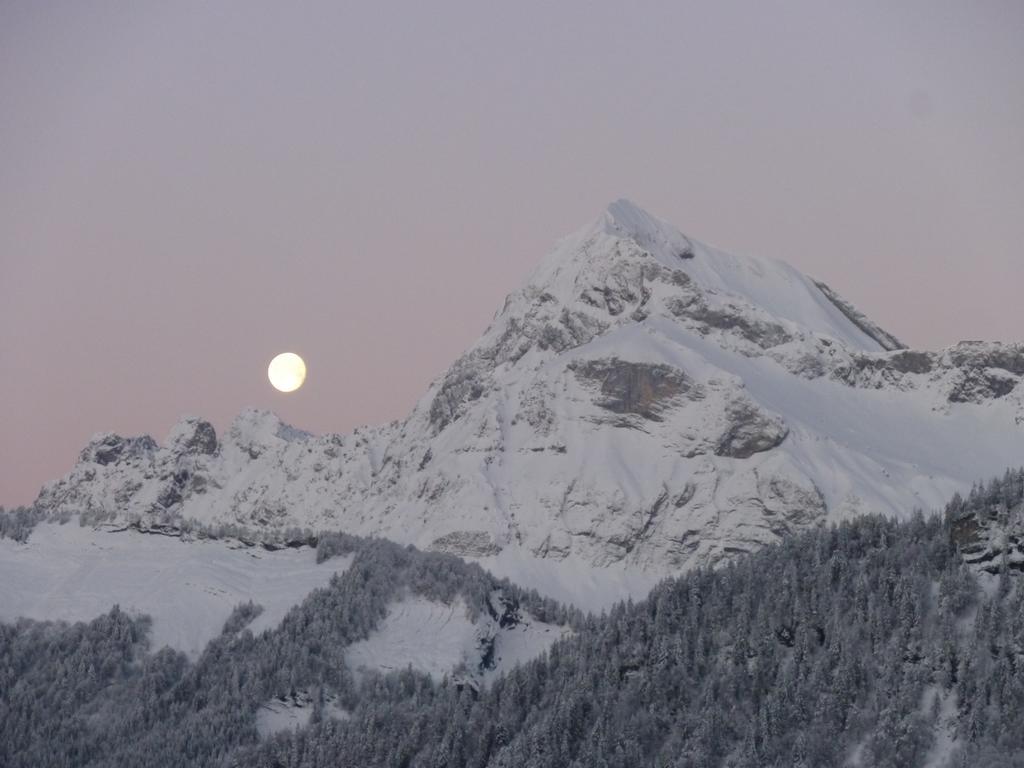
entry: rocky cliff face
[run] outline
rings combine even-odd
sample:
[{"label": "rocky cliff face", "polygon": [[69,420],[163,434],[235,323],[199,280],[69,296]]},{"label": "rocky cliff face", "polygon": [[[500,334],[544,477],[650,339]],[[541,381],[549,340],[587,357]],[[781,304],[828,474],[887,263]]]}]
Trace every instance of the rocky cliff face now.
[{"label": "rocky cliff face", "polygon": [[966,499],[957,495],[947,508],[952,542],[957,546],[964,561],[975,568],[995,574],[1005,567],[1008,571],[1024,572],[1024,469],[1009,471],[1002,478],[987,485],[975,487]]},{"label": "rocky cliff face", "polygon": [[312,436],[284,426],[271,414],[245,411],[219,440],[208,423],[188,418],[159,446],[148,438],[97,437],[68,476],[44,488],[36,504],[54,515],[76,512],[167,524],[186,519],[274,531],[294,526],[372,534],[496,562],[559,561],[582,571],[614,566],[661,574],[750,550],[793,530],[861,512],[904,513],[916,507],[934,507],[979,476],[1024,457],[1024,345],[970,342],[939,352],[910,351],[831,290],[780,262],[731,256],[692,240],[626,201],[618,201],[589,226],[560,242],[521,289],[511,294],[481,339],[433,384],[406,421],[347,435]]}]

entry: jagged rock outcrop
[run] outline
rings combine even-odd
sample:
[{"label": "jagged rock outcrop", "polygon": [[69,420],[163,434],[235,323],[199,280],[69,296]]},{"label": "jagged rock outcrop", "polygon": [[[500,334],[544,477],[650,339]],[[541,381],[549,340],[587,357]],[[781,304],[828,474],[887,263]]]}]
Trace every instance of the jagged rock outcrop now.
[{"label": "jagged rock outcrop", "polygon": [[697,401],[704,398],[704,389],[688,378],[683,371],[666,365],[637,363],[613,358],[593,360],[581,360],[570,362],[569,367],[580,381],[594,384],[600,393],[594,400],[595,405],[616,414],[635,415],[650,421],[663,421],[661,413],[681,398]]},{"label": "jagged rock outcrop", "polygon": [[122,460],[138,459],[149,455],[158,448],[157,444],[148,436],[132,438],[125,438],[112,433],[104,433],[94,437],[90,442],[81,452],[79,458],[79,462],[93,463],[103,466]]},{"label": "jagged rock outcrop", "polygon": [[801,528],[863,512],[903,514],[917,507],[933,507],[995,466],[1024,457],[1024,345],[968,342],[937,352],[908,350],[830,289],[781,262],[731,256],[685,236],[626,201],[617,201],[589,226],[560,242],[521,289],[512,293],[481,338],[432,385],[407,419],[386,427],[316,437],[281,424],[272,414],[247,410],[218,438],[211,425],[197,419],[184,420],[160,446],[150,439],[101,435],[87,447],[69,475],[43,488],[36,507],[55,516],[79,512],[94,520],[116,518],[171,525],[186,520],[272,531],[300,527],[372,534],[479,559],[522,576],[536,558],[569,574],[612,568],[661,574],[750,550]]},{"label": "jagged rock outcrop", "polygon": [[975,486],[966,499],[957,494],[947,508],[952,542],[957,546],[964,561],[975,568],[994,574],[1005,568],[1010,571],[1024,572],[1024,469],[1008,472],[999,480],[991,482],[986,486]]},{"label": "jagged rock outcrop", "polygon": [[767,451],[779,445],[789,432],[780,419],[767,415],[748,400],[737,400],[728,404],[726,412],[728,420],[728,428],[718,441],[714,451],[716,455],[740,459],[750,458],[756,453]]}]

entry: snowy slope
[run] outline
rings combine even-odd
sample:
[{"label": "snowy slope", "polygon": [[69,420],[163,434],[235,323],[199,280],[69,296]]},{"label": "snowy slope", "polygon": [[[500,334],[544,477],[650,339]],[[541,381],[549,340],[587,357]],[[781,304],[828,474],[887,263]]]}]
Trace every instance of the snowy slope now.
[{"label": "snowy slope", "polygon": [[284,549],[270,552],[255,548],[233,547],[225,541],[182,541],[178,538],[127,531],[115,533],[67,524],[44,524],[37,527],[26,544],[0,538],[0,621],[10,622],[22,617],[44,620],[84,621],[92,619],[119,604],[122,610],[150,615],[153,620],[149,645],[154,651],[166,645],[195,656],[219,633],[236,605],[251,600],[265,609],[248,627],[255,633],[278,626],[287,611],[313,590],[326,585],[334,573],[344,572],[351,559],[336,557],[317,565],[314,549]]},{"label": "snowy slope", "polygon": [[479,683],[486,683],[503,672],[540,655],[558,639],[569,635],[569,628],[540,622],[526,614],[518,616],[505,627],[490,616],[480,616],[476,621],[470,620],[465,603],[460,598],[450,605],[415,596],[409,596],[392,605],[385,619],[367,639],[354,643],[345,650],[346,662],[355,672],[366,671],[391,672],[409,667],[429,674],[437,680],[449,675]]},{"label": "snowy slope", "polygon": [[[256,728],[261,737],[268,737],[282,732],[300,729],[308,725],[313,714],[315,703],[314,692],[303,690],[290,695],[269,700],[260,706],[256,718]],[[335,696],[331,694],[324,694],[323,716],[338,720],[347,720],[350,714],[339,705]]]},{"label": "snowy slope", "polygon": [[465,603],[458,601],[451,605],[437,603],[421,597],[411,597],[393,605],[380,625],[367,639],[354,643],[346,649],[346,662],[354,671],[371,670],[385,673],[410,666],[439,680],[467,659],[475,649],[476,643],[473,624],[468,618]]},{"label": "snowy slope", "polygon": [[[149,636],[151,651],[168,645],[196,659],[211,639],[219,635],[236,605],[250,600],[263,610],[244,626],[255,635],[278,627],[287,612],[351,565],[352,556],[335,556],[317,565],[315,549],[308,547],[267,550],[224,540],[187,540],[165,535],[47,523],[38,526],[26,544],[0,538],[0,622],[11,622],[24,617],[38,620],[89,621],[118,605],[131,614],[147,614],[153,621]],[[491,611],[472,619],[462,596],[449,605],[410,594],[395,602],[371,636],[346,648],[346,661],[355,673],[368,670],[385,672],[410,666],[437,679],[452,674],[480,686],[515,665],[536,657],[570,629],[534,620],[526,611],[509,606],[499,590],[490,596]],[[260,711],[260,728],[267,733],[306,723],[312,709],[309,696],[293,700],[271,700]]]},{"label": "snowy slope", "polygon": [[69,474],[44,488],[36,504],[53,515],[81,513],[87,520],[134,519],[144,526],[192,521],[279,534],[293,526],[371,534],[474,558],[522,583],[592,608],[647,589],[659,576],[759,547],[797,529],[865,512],[906,514],[915,507],[936,508],[953,492],[1001,466],[1024,463],[1024,345],[970,342],[937,352],[910,351],[829,289],[781,262],[728,255],[692,239],[626,201],[616,201],[589,226],[560,242],[519,291],[512,293],[480,340],[435,381],[407,419],[382,428],[315,437],[283,425],[270,413],[246,411],[219,440],[207,422],[186,418],[160,446],[150,439],[98,435]]}]

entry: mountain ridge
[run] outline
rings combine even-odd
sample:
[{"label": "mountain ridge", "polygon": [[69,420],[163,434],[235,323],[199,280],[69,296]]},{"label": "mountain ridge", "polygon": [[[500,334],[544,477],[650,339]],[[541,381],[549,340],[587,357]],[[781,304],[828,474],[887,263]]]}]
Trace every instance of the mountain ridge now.
[{"label": "mountain ridge", "polygon": [[561,599],[571,599],[582,580],[611,581],[606,600],[644,591],[659,576],[747,552],[802,528],[867,512],[902,514],[915,507],[935,508],[994,466],[1019,463],[1024,453],[1024,345],[965,342],[938,352],[910,351],[833,291],[782,262],[730,255],[694,240],[627,201],[618,200],[589,225],[560,241],[521,288],[511,293],[481,338],[436,379],[405,420],[344,435],[313,436],[290,428],[270,413],[244,410],[219,440],[210,424],[194,417],[177,424],[162,448],[150,439],[99,435],[67,476],[44,487],[35,505],[51,517],[79,513],[88,521],[131,518],[145,524],[229,524],[267,532],[296,527],[374,535],[474,558],[507,575],[564,582]]}]

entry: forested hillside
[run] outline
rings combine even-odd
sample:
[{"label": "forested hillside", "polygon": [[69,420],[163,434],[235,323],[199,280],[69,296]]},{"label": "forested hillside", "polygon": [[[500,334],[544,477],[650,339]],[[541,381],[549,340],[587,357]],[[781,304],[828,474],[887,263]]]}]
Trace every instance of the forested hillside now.
[{"label": "forested hillside", "polygon": [[[1024,594],[1007,554],[992,574],[965,563],[959,549],[966,520],[985,520],[987,541],[1021,522],[1024,472],[1018,470],[952,501],[944,517],[915,516],[903,523],[872,517],[806,532],[714,571],[702,570],[664,582],[643,602],[618,606],[605,616],[585,618],[496,580],[452,557],[425,554],[388,543],[338,537],[321,539],[322,555],[355,551],[353,566],[290,613],[279,628],[256,637],[242,627],[259,609],[243,605],[195,665],[168,649],[152,655],[145,650],[146,622],[115,611],[86,625],[24,623],[0,628],[0,764],[7,766],[388,766],[628,767],[639,766],[825,766],[1024,765]],[[404,590],[449,601],[461,593],[472,610],[486,610],[488,595],[497,588],[541,619],[573,623],[575,635],[482,690],[460,678],[436,682],[411,670],[354,677],[345,665],[344,648],[367,634],[383,616],[387,603]],[[312,691],[314,711],[309,727],[261,740],[254,723],[260,703],[300,689]]]}]

